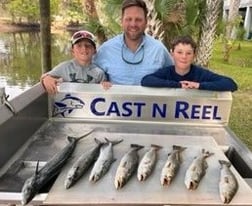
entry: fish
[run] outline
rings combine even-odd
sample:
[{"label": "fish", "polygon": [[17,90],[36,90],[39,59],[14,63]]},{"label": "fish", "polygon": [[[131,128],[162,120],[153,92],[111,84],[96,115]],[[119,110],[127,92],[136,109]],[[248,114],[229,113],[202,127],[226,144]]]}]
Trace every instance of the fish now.
[{"label": "fish", "polygon": [[231,202],[231,201],[235,195],[239,187],[238,182],[232,171],[230,169],[231,163],[227,161],[223,160],[219,160],[219,162],[221,166],[220,172],[219,191],[220,197],[223,203],[227,204]]},{"label": "fish", "polygon": [[185,147],[180,146],[176,145],[173,145],[173,149],[172,152],[170,152],[164,166],[163,167],[161,173],[160,182],[161,180],[161,185],[166,186],[170,185],[172,181],[176,175],[180,167],[181,161],[182,163],[181,156],[181,152],[182,152],[187,148]]},{"label": "fish", "polygon": [[4,86],[3,88],[0,88],[0,105],[4,105],[14,114],[16,114],[17,113],[15,109],[12,104],[8,101],[9,95],[6,95]]},{"label": "fish", "polygon": [[100,151],[99,156],[93,167],[89,177],[89,181],[92,182],[96,182],[102,177],[106,174],[110,167],[113,162],[116,161],[116,160],[113,155],[113,145],[115,145],[122,142],[123,140],[123,139],[116,141],[110,141],[109,139],[105,138],[107,144],[105,144],[101,147]]},{"label": "fish", "polygon": [[84,107],[85,103],[83,100],[78,97],[74,96],[73,96],[70,94],[66,94],[64,98],[59,101],[54,102],[53,112],[53,116],[55,116],[62,115],[60,116],[65,117],[66,114],[70,114],[71,113],[75,110],[78,109],[82,109]]},{"label": "fish", "polygon": [[130,150],[124,154],[121,160],[117,169],[114,181],[114,184],[117,190],[123,187],[128,181],[137,169],[139,161],[139,159],[138,150],[142,149],[144,146],[136,144],[131,144],[130,146]]},{"label": "fish", "polygon": [[69,170],[68,170],[65,181],[64,182],[65,189],[68,189],[76,183],[88,170],[96,160],[99,154],[100,147],[105,143],[95,138],[96,145],[85,152],[77,159]]},{"label": "fish", "polygon": [[39,160],[36,167],[35,173],[24,182],[21,192],[21,204],[24,205],[28,204],[35,196],[43,186],[47,184],[52,178],[59,174],[59,173],[65,164],[72,154],[76,146],[78,141],[85,137],[86,137],[94,131],[92,130],[90,131],[84,135],[78,138],[68,136],[67,139],[69,143],[60,151],[53,156],[39,171]]},{"label": "fish", "polygon": [[137,177],[139,181],[145,181],[149,176],[152,172],[155,166],[157,158],[157,151],[162,148],[162,147],[158,145],[152,144],[150,149],[145,153],[139,164],[137,172]]},{"label": "fish", "polygon": [[209,153],[211,152],[204,150],[206,149],[202,149],[201,153],[196,157],[194,159],[187,170],[186,171],[184,182],[188,190],[196,190],[201,180],[206,173],[207,167],[208,169],[208,163],[207,165],[206,158],[207,158],[214,154],[215,153]]}]

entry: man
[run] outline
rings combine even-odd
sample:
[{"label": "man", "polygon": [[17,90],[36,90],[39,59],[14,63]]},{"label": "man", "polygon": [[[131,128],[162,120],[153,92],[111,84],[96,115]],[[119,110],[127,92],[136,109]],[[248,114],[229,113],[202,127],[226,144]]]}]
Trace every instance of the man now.
[{"label": "man", "polygon": [[144,33],[147,25],[147,13],[148,11],[145,2],[142,0],[124,0],[122,4],[122,17],[121,21],[123,33],[118,35],[104,43],[99,49],[94,59],[94,63],[104,70],[108,76],[109,80],[112,84],[129,85],[140,85],[142,77],[159,69],[173,64],[172,60],[169,53],[163,44],[159,41]]}]

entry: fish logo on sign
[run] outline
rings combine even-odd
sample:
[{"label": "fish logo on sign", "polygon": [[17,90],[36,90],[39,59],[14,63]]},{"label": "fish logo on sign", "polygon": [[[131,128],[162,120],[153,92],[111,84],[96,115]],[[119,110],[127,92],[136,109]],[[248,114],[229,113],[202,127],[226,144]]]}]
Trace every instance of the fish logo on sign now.
[{"label": "fish logo on sign", "polygon": [[64,117],[65,117],[66,114],[69,114],[73,112],[74,110],[81,109],[83,108],[85,104],[84,101],[79,98],[80,97],[73,96],[70,94],[66,94],[64,98],[59,101],[55,101],[54,103],[53,116],[57,116],[60,115]]}]

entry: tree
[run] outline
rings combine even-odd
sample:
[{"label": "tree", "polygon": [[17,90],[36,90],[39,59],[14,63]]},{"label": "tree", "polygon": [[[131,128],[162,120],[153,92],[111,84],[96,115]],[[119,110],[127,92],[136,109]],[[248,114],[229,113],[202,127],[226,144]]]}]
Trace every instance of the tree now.
[{"label": "tree", "polygon": [[163,24],[159,18],[158,20],[158,13],[156,12],[155,5],[155,0],[145,0],[148,10],[147,18],[148,20],[148,24],[146,29],[146,33],[147,33],[154,37],[155,38],[161,40],[159,41],[163,41],[164,37],[164,33],[163,26],[164,28]]},{"label": "tree", "polygon": [[203,66],[208,66],[209,61],[211,57],[213,48],[214,41],[216,30],[218,18],[222,7],[222,1],[218,0],[206,0],[206,8],[205,15],[203,20],[202,25],[200,28],[200,36],[198,44],[198,48],[195,62]]},{"label": "tree", "polygon": [[235,34],[237,26],[240,24],[241,20],[239,17],[239,10],[240,0],[230,0],[229,10],[229,14],[227,18],[226,25],[224,33],[224,37],[223,56],[223,60],[226,62],[230,61],[229,60],[230,53],[233,46],[234,40],[236,36],[236,34]]},{"label": "tree", "polygon": [[91,30],[96,34],[98,43],[100,44],[105,41],[107,40],[104,29],[100,22],[99,17],[97,13],[96,5],[97,1],[95,0],[84,0],[82,1],[83,7],[83,14],[84,12],[87,16],[87,20],[89,23],[90,26],[91,24],[93,28]]}]

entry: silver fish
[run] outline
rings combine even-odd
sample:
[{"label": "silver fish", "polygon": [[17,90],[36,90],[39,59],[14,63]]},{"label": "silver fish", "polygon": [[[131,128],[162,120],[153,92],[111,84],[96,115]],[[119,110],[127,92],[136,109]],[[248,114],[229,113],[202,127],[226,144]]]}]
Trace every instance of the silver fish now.
[{"label": "silver fish", "polygon": [[113,145],[117,144],[123,141],[124,140],[115,141],[111,141],[106,138],[107,144],[105,144],[101,147],[99,156],[92,169],[91,173],[89,177],[89,181],[94,182],[98,181],[101,177],[105,175],[109,169],[111,165],[117,159],[114,159],[113,152]]},{"label": "silver fish", "polygon": [[185,147],[180,146],[176,145],[173,145],[173,149],[172,152],[168,154],[168,157],[166,162],[163,168],[162,169],[160,181],[161,181],[161,185],[165,186],[166,185],[170,185],[171,183],[171,182],[176,175],[179,169],[181,162],[181,152],[185,150],[187,148]]},{"label": "silver fish", "polygon": [[219,162],[221,165],[220,177],[219,186],[219,191],[220,197],[223,203],[227,204],[228,203],[232,200],[238,189],[238,182],[236,178],[230,169],[231,163],[224,160],[219,160]]},{"label": "silver fish", "polygon": [[157,151],[162,148],[161,146],[152,144],[150,149],[145,153],[139,164],[137,173],[137,177],[139,181],[143,181],[147,179],[152,172],[156,163],[157,157]]},{"label": "silver fish", "polygon": [[200,155],[194,158],[194,159],[189,167],[186,172],[184,181],[187,189],[190,190],[196,190],[202,178],[205,174],[208,167],[206,160],[206,158],[214,154],[209,152],[204,149],[202,149],[202,151]]},{"label": "silver fish", "polygon": [[93,132],[93,130],[78,138],[70,137],[68,136],[69,145],[68,143],[62,150],[57,153],[39,170],[38,169],[39,161],[38,161],[36,169],[35,174],[26,180],[22,188],[22,198],[21,202],[23,206],[29,203],[44,185],[45,185],[54,177],[59,174],[59,173],[73,152],[75,148],[78,141],[83,138],[87,136]]},{"label": "silver fish", "polygon": [[135,144],[131,144],[131,146],[130,150],[126,153],[125,153],[120,162],[116,172],[114,183],[114,184],[117,190],[123,187],[134,173],[137,169],[139,161],[139,159],[138,150],[142,149],[144,146],[139,145]]},{"label": "silver fish", "polygon": [[99,154],[100,149],[101,147],[104,143],[95,138],[96,145],[85,152],[76,160],[72,166],[68,171],[64,184],[65,188],[68,189],[72,186],[83,176],[96,160]]}]

